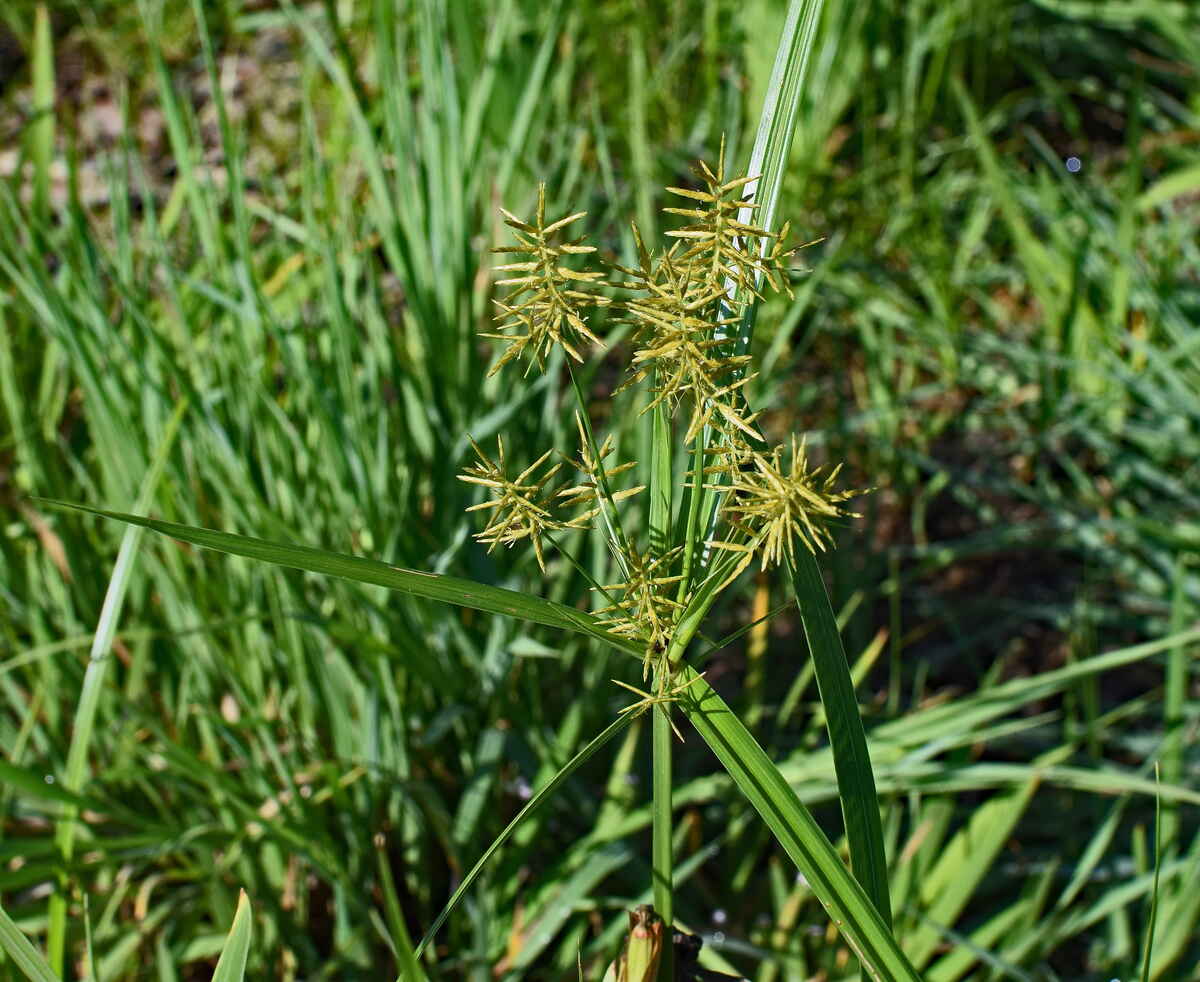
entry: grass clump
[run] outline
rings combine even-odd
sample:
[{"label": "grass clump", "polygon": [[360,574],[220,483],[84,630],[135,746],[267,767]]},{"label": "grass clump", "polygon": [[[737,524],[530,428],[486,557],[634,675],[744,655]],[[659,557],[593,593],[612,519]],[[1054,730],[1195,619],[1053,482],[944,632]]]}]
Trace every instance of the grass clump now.
[{"label": "grass clump", "polygon": [[[63,925],[63,973],[114,979],[211,975],[230,924],[252,925],[248,977],[427,977],[601,978],[639,904],[670,899],[674,934],[704,937],[703,968],[764,981],[854,974],[846,931],[816,930],[839,867],[823,865],[794,800],[752,796],[785,787],[864,875],[876,867],[848,840],[830,734],[847,720],[809,654],[810,637],[845,645],[847,701],[860,705],[878,795],[847,795],[876,809],[894,937],[927,978],[1189,978],[1197,957],[1195,758],[1196,468],[1196,64],[1193,6],[1149,0],[1133,18],[1118,3],[823,3],[777,189],[751,147],[755,108],[771,93],[772,49],[788,13],[776,2],[310,4],[152,3],[102,7],[20,3],[0,11],[0,94],[8,139],[0,170],[0,904],[32,948],[48,950],[51,917]],[[726,194],[761,206],[738,220],[775,231],[774,213],[802,216],[812,273],[756,303],[705,312],[734,343],[684,355],[752,358],[714,376],[721,401],[765,441],[714,413],[784,478],[796,430],[817,492],[875,488],[820,523],[839,547],[812,554],[785,525],[713,604],[664,693],[640,680],[646,640],[616,635],[627,576],[610,544],[621,525],[648,578],[682,577],[688,520],[702,531],[689,582],[742,557],[714,544],[764,534],[765,518],[730,537],[735,486],[748,504],[774,484],[718,434],[698,468],[684,441],[696,404],[687,388],[642,415],[674,367],[660,364],[610,402],[637,352],[655,347],[653,297],[636,285],[644,268],[629,216],[650,245],[707,205],[657,188],[712,191],[686,169],[726,134],[728,165],[764,179]],[[571,272],[613,256],[586,303],[582,321],[609,351],[562,323],[580,362],[555,344],[504,365],[480,342],[499,307],[488,250],[509,242],[496,203],[529,218],[545,181],[545,220],[588,210],[553,240],[597,247],[555,262]],[[501,434],[508,480],[552,447],[572,457],[530,501],[573,528],[545,530],[542,571],[529,537],[483,543],[469,436],[496,462]],[[171,446],[144,513],[188,546],[147,535],[116,575],[125,530],[91,515],[54,513],[44,498],[130,511],[166,444]],[[663,643],[680,625],[678,582],[653,587]],[[795,586],[829,593],[828,623],[797,602]],[[414,951],[462,883],[462,897],[418,957]],[[670,472],[655,466],[669,413]],[[115,624],[104,598],[125,578]],[[828,490],[821,461],[845,463]]]}]

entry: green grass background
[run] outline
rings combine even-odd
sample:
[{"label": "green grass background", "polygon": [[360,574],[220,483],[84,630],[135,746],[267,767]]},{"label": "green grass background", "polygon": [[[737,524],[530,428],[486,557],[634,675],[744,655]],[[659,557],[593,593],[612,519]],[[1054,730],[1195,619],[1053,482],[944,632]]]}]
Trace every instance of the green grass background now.
[{"label": "green grass background", "polygon": [[[68,904],[68,973],[81,971],[87,929],[98,979],[207,979],[244,887],[254,908],[250,977],[376,979],[397,975],[396,938],[418,937],[509,816],[628,701],[610,677],[636,679],[636,666],[551,631],[144,538],[138,550],[100,692],[80,799],[62,788],[85,670],[123,529],[45,508],[38,496],[127,510],[137,499],[178,404],[187,404],[147,507],[165,519],[382,558],[578,602],[588,584],[564,562],[543,577],[529,554],[485,554],[471,539],[468,432],[483,444],[502,432],[514,461],[574,445],[571,401],[556,372],[488,378],[491,246],[501,242],[497,205],[527,213],[543,179],[556,211],[587,209],[590,234],[608,256],[630,258],[629,218],[656,236],[662,192],[726,137],[734,167],[744,166],[785,10],[769,0],[572,3],[501,0],[289,4],[146,2],[52,5],[40,40],[34,3],[5,7],[0,245],[0,903],[42,944],[54,893]],[[794,302],[773,301],[759,314],[752,395],[772,439],[801,430],[819,458],[846,462],[846,483],[874,488],[823,564],[854,668],[882,797],[898,938],[929,979],[1128,979],[1141,972],[1157,857],[1160,879],[1150,978],[1197,978],[1200,850],[1194,626],[1200,597],[1200,7],[1180,0],[826,0],[780,209],[808,247]],[[575,979],[600,977],[630,905],[650,899],[649,763],[640,727],[595,758],[503,850],[443,932],[426,969],[434,979]],[[676,750],[677,920],[708,937],[709,964],[765,981],[854,975],[856,964],[756,817],[695,735]],[[840,827],[833,773],[799,625],[788,612],[708,659],[709,675],[834,836]],[[649,461],[650,432],[635,403],[607,400],[626,357],[616,343],[583,374],[598,417],[632,457]],[[748,578],[714,618],[722,635],[786,599],[784,584]],[[69,860],[55,842],[56,819],[73,807],[81,817]],[[599,539],[571,543],[607,583]],[[1155,764],[1163,812],[1155,844]]]}]

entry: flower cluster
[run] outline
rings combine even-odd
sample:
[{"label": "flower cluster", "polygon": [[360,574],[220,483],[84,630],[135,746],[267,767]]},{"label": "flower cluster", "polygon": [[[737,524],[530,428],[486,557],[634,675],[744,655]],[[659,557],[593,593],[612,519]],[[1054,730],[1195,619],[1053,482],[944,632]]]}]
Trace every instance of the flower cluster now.
[{"label": "flower cluster", "polygon": [[762,440],[740,391],[755,376],[744,373],[750,357],[733,353],[727,337],[746,306],[762,298],[762,285],[790,293],[785,266],[792,252],[786,249],[787,224],[778,236],[745,220],[758,206],[739,195],[754,178],[725,179],[723,144],[716,171],[701,161],[696,172],[705,190],[670,187],[666,190],[700,206],[664,208],[665,212],[690,219],[692,223],[666,234],[678,241],[655,258],[648,253],[635,229],[639,263],[638,268],[616,267],[630,279],[621,285],[641,295],[625,303],[628,318],[635,324],[636,349],[627,386],[651,377],[655,395],[647,409],[665,402],[673,411],[687,395],[692,409],[684,442],[691,442],[703,427],[711,426],[736,440]]},{"label": "flower cluster", "polygon": [[539,565],[545,572],[545,563],[542,540],[548,532],[566,528],[570,524],[554,517],[551,510],[554,493],[545,491],[546,486],[562,466],[561,462],[553,464],[536,480],[533,475],[554,455],[549,450],[514,478],[508,479],[503,441],[497,438],[498,460],[493,460],[471,439],[471,443],[479,461],[459,476],[460,480],[488,488],[491,497],[479,504],[469,507],[468,511],[491,510],[488,524],[475,538],[489,545],[489,553],[498,545],[512,546],[526,538],[532,542]]},{"label": "flower cluster", "polygon": [[499,280],[496,285],[509,287],[504,297],[494,301],[500,310],[498,333],[488,333],[483,336],[507,342],[508,347],[489,373],[494,374],[508,362],[530,352],[540,368],[544,369],[547,356],[556,344],[577,361],[583,360],[576,346],[583,340],[599,344],[599,339],[587,326],[581,313],[589,306],[605,306],[608,301],[593,292],[603,284],[602,273],[574,270],[563,263],[564,257],[594,253],[595,247],[582,245],[583,238],[564,239],[563,234],[568,227],[585,216],[586,212],[575,213],[545,224],[545,184],[539,186],[535,220],[529,224],[501,208],[506,224],[515,231],[516,245],[499,247],[495,252],[517,254],[527,259],[498,266],[497,271],[523,274]]},{"label": "flower cluster", "polygon": [[609,630],[616,635],[637,640],[645,646],[643,676],[647,677],[652,666],[667,650],[675,623],[684,605],[672,597],[683,578],[681,574],[672,575],[670,571],[682,553],[682,546],[657,556],[627,546],[620,555],[626,572],[626,580],[599,588],[607,594],[619,593],[621,597],[597,613],[609,622]]},{"label": "flower cluster", "polygon": [[[485,528],[474,537],[489,546],[489,553],[498,545],[510,547],[523,540],[532,542],[539,566],[545,571],[544,540],[553,532],[585,528],[598,513],[642,492],[644,485],[613,491],[611,481],[637,465],[632,461],[607,470],[603,463],[614,451],[611,435],[599,449],[592,444],[582,417],[577,417],[581,446],[577,460],[572,462],[564,459],[548,464],[555,451],[547,451],[515,477],[510,479],[502,437],[497,439],[497,459],[493,460],[473,439],[469,439],[478,459],[459,476],[460,480],[487,488],[488,500],[469,507],[468,511],[489,510],[491,514]],[[558,488],[550,487],[565,463],[571,463],[585,475],[580,483]],[[586,511],[569,518],[561,517],[563,510],[590,504]],[[539,478],[534,475],[545,466]]]},{"label": "flower cluster", "polygon": [[[645,649],[644,676],[654,669],[657,692],[630,709],[671,698],[673,663],[718,593],[758,558],[763,569],[795,560],[796,544],[815,552],[832,543],[829,523],[852,516],[843,504],[856,493],[834,489],[839,470],[811,466],[803,441],[792,440],[786,465],[784,446],[768,449],[745,397],[750,360],[733,341],[747,307],[762,299],[764,289],[789,292],[787,226],[777,235],[753,223],[752,177],[726,178],[723,147],[715,170],[702,162],[698,167],[699,188],[667,188],[688,205],[664,209],[688,223],[666,234],[675,242],[652,254],[635,225],[636,265],[616,267],[611,282],[600,273],[573,269],[565,261],[596,251],[564,233],[584,212],[546,222],[544,186],[539,188],[536,217],[529,223],[503,212],[517,243],[497,250],[525,257],[497,268],[516,275],[497,281],[506,291],[498,301],[498,331],[485,335],[507,343],[491,372],[528,354],[542,369],[555,345],[579,362],[583,343],[600,343],[586,319],[597,308],[607,307],[632,328],[633,353],[622,391],[645,382],[650,392],[642,412],[657,409],[669,419],[685,406],[684,438],[696,463],[681,484],[679,516],[666,515],[666,525],[688,531],[682,542],[656,542],[643,552],[623,530],[618,505],[646,489],[641,485],[616,490],[614,480],[637,466],[635,462],[608,463],[617,450],[612,436],[595,441],[582,404],[578,413],[579,456],[551,463],[552,450],[509,480],[501,442],[496,462],[472,442],[479,459],[461,478],[487,488],[490,499],[472,508],[490,510],[489,523],[476,537],[491,549],[529,539],[544,570],[543,540],[562,530],[583,528],[598,518],[622,577],[617,583],[593,586],[607,601],[596,613],[615,636],[637,641]],[[558,488],[552,486],[565,463],[582,475]],[[626,290],[627,298],[615,301],[597,294],[601,288]],[[700,516],[702,502],[708,502],[716,519]],[[583,508],[571,518],[562,512]]]},{"label": "flower cluster", "polygon": [[783,467],[783,447],[777,446],[769,454],[743,447],[716,449],[723,462],[705,469],[707,475],[724,479],[723,483],[709,483],[707,487],[727,492],[725,511],[731,538],[709,543],[715,548],[738,553],[742,557],[730,572],[729,579],[736,578],[759,554],[762,569],[794,561],[796,540],[811,551],[822,550],[834,541],[826,523],[832,520],[858,516],[842,507],[842,503],[860,492],[833,490],[841,465],[827,472],[819,467],[810,467],[804,442],[792,437],[790,468]]},{"label": "flower cluster", "polygon": [[717,329],[737,320],[720,316],[720,308],[726,296],[723,288],[707,289],[696,277],[695,261],[682,265],[672,249],[638,271],[626,270],[637,276],[636,285],[645,294],[624,304],[637,329],[635,337],[640,346],[633,356],[630,375],[622,389],[653,376],[654,395],[644,412],[664,403],[673,412],[685,397],[690,397],[692,410],[684,442],[691,442],[704,427],[716,422],[721,428],[733,428],[752,438],[762,439],[753,425],[755,419],[742,413],[732,396],[753,377],[737,373],[750,360],[748,356],[733,356],[726,353],[727,342],[716,336]]}]

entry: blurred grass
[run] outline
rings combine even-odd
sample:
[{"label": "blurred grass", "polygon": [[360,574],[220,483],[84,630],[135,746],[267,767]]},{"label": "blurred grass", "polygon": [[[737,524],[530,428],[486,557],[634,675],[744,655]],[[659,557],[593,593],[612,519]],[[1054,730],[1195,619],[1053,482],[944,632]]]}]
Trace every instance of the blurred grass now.
[{"label": "blurred grass", "polygon": [[[84,671],[122,536],[99,520],[42,512],[34,495],[120,508],[135,499],[179,398],[191,405],[149,509],[165,519],[362,554],[574,601],[587,585],[565,566],[546,589],[527,559],[485,555],[469,538],[468,492],[454,477],[469,446],[503,429],[515,457],[571,443],[573,425],[556,385],[485,380],[490,352],[473,338],[488,319],[496,204],[522,211],[542,179],[560,208],[588,208],[595,235],[615,254],[629,248],[623,216],[655,212],[657,190],[726,138],[744,163],[784,10],[769,0],[538,5],[530,2],[164,5],[147,2],[108,21],[79,4],[48,4],[54,54],[125,75],[120,139],[83,146],[88,105],[59,70],[55,117],[37,116],[35,4],[5,11],[28,60],[0,95],[24,128],[0,201],[0,901],[22,930],[44,940],[52,885],[67,882],[69,971],[83,949],[86,892],[98,978],[188,978],[215,965],[244,886],[253,904],[250,977],[392,977],[458,882],[525,800],[610,721],[624,699],[607,680],[628,667],[581,640],[347,584],[148,540],[131,571],[81,789],[63,787]],[[879,781],[897,935],[928,978],[1128,978],[1138,971],[1155,876],[1153,762],[1162,760],[1162,850],[1152,979],[1192,978],[1200,913],[1195,678],[1198,515],[1200,252],[1200,13],[1191,4],[993,0],[826,2],[779,210],[810,240],[795,303],[769,306],[757,318],[755,395],[769,429],[807,428],[811,445],[877,489],[827,565]],[[483,871],[425,967],[431,978],[574,978],[577,952],[595,976],[621,930],[621,908],[650,899],[649,762],[609,749],[582,766]],[[706,950],[754,978],[843,977],[853,963],[767,835],[695,738],[676,750],[675,917],[710,938]],[[769,624],[760,684],[743,689],[743,641],[710,656],[708,675],[829,829],[838,827],[833,771],[792,611]],[[650,425],[632,418],[609,423],[648,462]],[[74,854],[59,858],[54,823],[79,813]],[[580,383],[602,399],[616,370],[604,362]],[[749,620],[750,600],[719,613],[731,632]],[[160,112],[163,139],[147,146],[140,123]],[[604,550],[573,542],[603,580]]]}]

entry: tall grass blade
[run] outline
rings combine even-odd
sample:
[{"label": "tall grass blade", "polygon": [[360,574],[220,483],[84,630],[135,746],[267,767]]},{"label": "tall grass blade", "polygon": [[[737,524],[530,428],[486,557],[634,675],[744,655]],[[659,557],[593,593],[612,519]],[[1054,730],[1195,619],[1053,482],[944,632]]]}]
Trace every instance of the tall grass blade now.
[{"label": "tall grass blade", "polygon": [[760,176],[760,181],[746,186],[758,204],[757,223],[769,230],[774,229],[776,212],[782,180],[794,135],[801,97],[816,33],[824,7],[824,0],[791,0],[775,56],[747,173]]},{"label": "tall grass blade", "polygon": [[[686,690],[692,695],[679,701],[682,709],[808,882],[810,888],[872,977],[882,982],[915,981],[920,977],[898,945],[888,925],[866,893],[843,864],[834,847],[772,761],[734,713],[704,679],[697,680]],[[684,668],[686,682],[698,678],[692,668]]]},{"label": "tall grass blade", "polygon": [[0,946],[26,978],[34,982],[59,982],[59,976],[52,971],[47,961],[22,932],[4,909],[0,906]]},{"label": "tall grass blade", "polygon": [[[124,534],[107,590],[92,644],[76,711],[63,782],[64,788],[70,792],[80,792],[85,782],[88,752],[91,746],[97,711],[109,662],[110,652],[143,530],[133,525]],[[155,494],[187,405],[186,400],[181,400],[167,423],[134,507],[137,512],[147,511]],[[49,960],[55,972],[62,974],[66,934],[66,884],[64,880],[49,902],[48,950]],[[67,806],[59,819],[55,839],[63,861],[68,862],[73,854],[77,813],[73,807]]]},{"label": "tall grass blade", "polygon": [[[574,771],[588,760],[631,722],[631,714],[622,714],[585,746],[560,769],[537,791],[484,852],[463,879],[441,912],[434,920],[418,945],[415,954],[417,959],[431,942],[447,918],[457,906],[489,860],[508,840],[525,819],[534,814]],[[398,982],[407,982],[402,975]]]},{"label": "tall grass blade", "polygon": [[[661,706],[652,710],[652,844],[651,859],[654,906],[669,931],[673,922],[673,894],[674,878],[672,808],[672,733],[669,716],[670,706]],[[653,551],[660,555],[666,550],[671,528],[672,496],[672,452],[671,427],[665,406],[659,403],[650,414],[652,427],[650,491],[650,543]],[[668,945],[659,968],[659,978],[673,978],[673,953]],[[635,93],[635,105],[641,97]],[[640,47],[634,54],[641,57]]]},{"label": "tall grass blade", "polygon": [[48,7],[44,2],[37,6],[35,13],[32,52],[32,83],[35,118],[30,127],[30,154],[33,165],[34,211],[42,220],[47,217],[50,205],[51,169],[53,158],[55,131],[55,74],[53,41]]},{"label": "tall grass blade", "polygon": [[1185,195],[1194,194],[1200,187],[1200,164],[1192,164],[1173,171],[1149,186],[1137,199],[1136,206],[1139,211],[1145,212],[1170,202],[1174,199]]},{"label": "tall grass blade", "polygon": [[427,982],[427,977],[418,960],[404,918],[386,850],[381,839],[377,839],[376,848],[377,865],[383,896],[386,922],[400,967],[400,978],[408,982]]},{"label": "tall grass blade", "polygon": [[[1155,853],[1154,882],[1150,908],[1150,913],[1146,933],[1144,954],[1141,972],[1141,982],[1151,982],[1151,964],[1159,902],[1159,885],[1162,862],[1162,819],[1161,798],[1156,796],[1155,821]],[[1158,776],[1156,766],[1156,781]]]},{"label": "tall grass blade", "polygon": [[814,555],[806,549],[798,549],[795,562],[789,570],[825,714],[853,872],[885,922],[890,926],[891,920],[887,864],[876,788],[865,734],[842,640]]},{"label": "tall grass blade", "polygon": [[[652,875],[654,907],[668,929],[672,928],[674,915],[674,877],[672,809],[672,772],[673,734],[669,714],[671,707],[667,704],[652,708]],[[671,980],[674,976],[673,953],[667,944],[659,971],[659,979]]]},{"label": "tall grass blade", "polygon": [[[866,742],[839,633],[813,556],[804,554],[792,576],[817,674],[837,767],[839,790],[854,869],[886,926],[891,924],[886,862],[875,787]],[[747,174],[759,177],[747,187],[747,196],[759,206],[755,211],[744,210],[739,219],[756,223],[769,232],[775,230],[778,201],[794,132],[808,63],[824,0],[792,0],[777,51]],[[747,303],[737,328],[734,353],[741,355],[748,351],[754,328],[757,304]],[[713,494],[706,509],[706,541],[715,538],[718,498]],[[704,553],[705,566],[712,553]]]},{"label": "tall grass blade", "polygon": [[239,899],[233,922],[212,978],[214,982],[242,982],[245,976],[245,970],[252,934],[251,910],[246,893],[243,889],[239,894]]},{"label": "tall grass blade", "polygon": [[278,565],[380,586],[406,594],[497,614],[591,636],[640,659],[643,653],[637,645],[611,634],[593,616],[558,603],[518,592],[448,575],[420,572],[389,565],[380,561],[297,545],[281,543],[64,502],[36,498],[50,506],[84,512],[150,529],[184,542],[221,552]]},{"label": "tall grass blade", "polygon": [[[791,0],[776,54],[747,173],[759,179],[746,186],[746,198],[759,205],[756,210],[745,209],[739,215],[739,220],[757,224],[769,232],[776,231],[778,202],[795,130],[804,83],[824,0]],[[737,330],[736,354],[744,354],[749,348],[756,318],[757,304],[746,304]]]},{"label": "tall grass blade", "polygon": [[[757,209],[741,209],[738,221],[754,223],[769,233],[777,231],[776,214],[780,192],[795,129],[804,81],[824,0],[791,0],[777,49],[747,173],[758,179],[746,185],[744,197],[757,205]],[[749,350],[757,313],[757,303],[745,303],[732,339],[735,355],[743,355]],[[718,495],[711,491],[706,494],[703,515],[706,542],[715,539]],[[701,572],[707,570],[712,558],[712,549],[705,549],[701,556]],[[726,327],[719,327],[715,337],[728,337]],[[736,285],[729,279],[726,290],[736,291]]]}]

